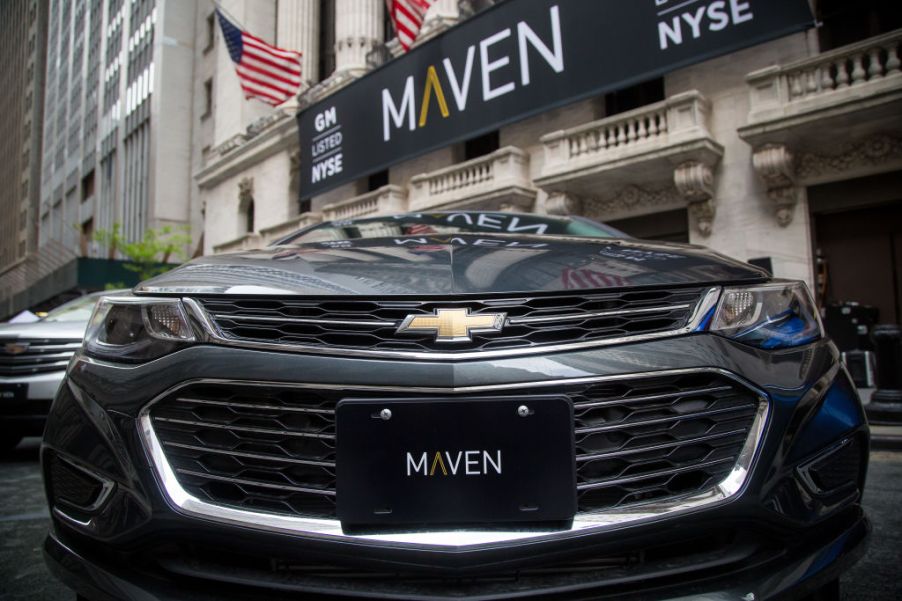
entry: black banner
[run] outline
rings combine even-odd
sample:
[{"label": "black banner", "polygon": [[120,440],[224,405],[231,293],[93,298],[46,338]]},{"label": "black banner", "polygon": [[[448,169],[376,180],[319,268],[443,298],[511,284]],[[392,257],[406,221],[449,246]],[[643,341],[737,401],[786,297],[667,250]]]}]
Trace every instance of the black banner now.
[{"label": "black banner", "polygon": [[637,83],[700,61],[808,28],[814,23],[807,0],[507,0],[347,86],[298,114],[301,151],[301,198],[306,198],[432,150],[474,136],[549,109]]}]

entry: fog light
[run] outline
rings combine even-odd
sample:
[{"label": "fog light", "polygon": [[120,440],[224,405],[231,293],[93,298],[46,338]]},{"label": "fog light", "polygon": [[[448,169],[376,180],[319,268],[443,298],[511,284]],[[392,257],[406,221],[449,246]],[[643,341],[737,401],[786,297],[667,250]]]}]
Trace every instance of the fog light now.
[{"label": "fog light", "polygon": [[113,482],[89,470],[59,456],[54,454],[50,460],[49,471],[50,480],[49,486],[54,507],[64,512],[72,509],[85,513],[97,512],[112,492]]},{"label": "fog light", "polygon": [[847,439],[799,468],[800,475],[812,493],[821,496],[831,495],[843,491],[849,490],[860,486],[862,466],[862,445],[859,437]]}]

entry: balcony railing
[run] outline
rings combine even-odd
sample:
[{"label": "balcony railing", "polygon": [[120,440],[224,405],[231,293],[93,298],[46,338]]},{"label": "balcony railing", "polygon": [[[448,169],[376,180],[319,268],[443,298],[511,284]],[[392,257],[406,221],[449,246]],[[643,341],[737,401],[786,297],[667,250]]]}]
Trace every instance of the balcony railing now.
[{"label": "balcony railing", "polygon": [[884,87],[896,88],[902,85],[902,64],[900,60],[902,37],[902,29],[887,34],[878,36],[782,66],[774,66],[751,73],[747,78],[751,94],[751,107],[750,122],[763,121],[788,113],[816,110],[826,104],[833,105],[842,100],[841,96],[848,95],[853,99],[867,93],[869,87],[875,92]]},{"label": "balcony railing", "polygon": [[[545,160],[541,175],[535,182],[542,187],[567,188],[566,183],[574,179],[591,178],[600,173],[623,169],[629,170],[640,164],[646,174],[652,163],[661,158],[662,177],[672,178],[672,166],[683,160],[716,161],[722,151],[712,138],[707,127],[710,104],[698,91],[690,91],[670,97],[663,101],[566,130],[551,133],[540,138],[544,146]],[[633,177],[624,175],[624,183],[636,183]],[[712,156],[699,157],[699,153]]]},{"label": "balcony railing", "polygon": [[319,213],[306,212],[297,217],[282,223],[276,225],[261,229],[260,234],[263,240],[264,245],[267,245],[286,236],[304,228],[314,225],[322,221],[322,215]]},{"label": "balcony railing", "polygon": [[505,147],[487,155],[425,174],[415,175],[410,182],[410,210],[421,210],[440,207],[477,206],[488,209],[497,209],[507,205],[522,205],[535,199],[535,192],[529,176],[529,154],[517,147]]},{"label": "balcony railing", "polygon": [[238,238],[214,246],[214,253],[224,253],[258,249],[265,245],[259,233],[255,233],[246,234]]},{"label": "balcony railing", "polygon": [[391,185],[387,185],[376,190],[341,202],[325,206],[322,210],[324,220],[331,221],[356,218],[371,215],[387,214],[405,211],[407,202],[406,193],[402,187]]}]

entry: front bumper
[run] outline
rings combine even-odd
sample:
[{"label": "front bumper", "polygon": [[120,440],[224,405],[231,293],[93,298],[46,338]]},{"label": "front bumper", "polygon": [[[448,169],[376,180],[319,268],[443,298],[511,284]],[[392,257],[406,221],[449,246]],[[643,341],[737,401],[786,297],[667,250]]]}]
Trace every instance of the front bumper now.
[{"label": "front bumper", "polygon": [[4,376],[0,378],[0,388],[4,385],[23,385],[27,387],[27,395],[24,401],[5,401],[0,404],[0,425],[13,433],[25,435],[40,435],[43,431],[46,420],[52,401],[60,387],[65,375],[65,371],[60,371],[24,376],[10,377]]},{"label": "front bumper", "polygon": [[[646,598],[675,598],[710,593],[738,599],[754,591],[757,600],[809,589],[832,578],[862,551],[868,525],[857,503],[864,482],[863,463],[856,486],[838,498],[812,495],[798,469],[838,442],[856,438],[867,444],[867,427],[853,388],[839,366],[836,348],[826,342],[779,352],[756,351],[709,334],[597,350],[535,357],[454,363],[422,363],[330,358],[213,347],[194,347],[139,367],[112,366],[77,356],[68,373],[72,386],[62,387],[45,436],[43,454],[90,459],[92,468],[116,485],[104,507],[80,523],[54,512],[54,533],[47,542],[48,562],[70,586],[92,598],[178,599],[203,597],[208,590],[212,597],[257,598],[287,591],[327,592],[345,595],[432,598],[442,592],[474,599],[593,590],[620,598],[635,593]],[[237,524],[187,514],[164,494],[139,430],[141,411],[154,398],[183,381],[206,378],[288,382],[331,383],[338,372],[346,385],[448,388],[536,382],[679,369],[713,369],[725,370],[759,387],[768,398],[769,410],[765,435],[741,492],[717,504],[627,523],[506,540],[440,547],[346,535],[321,536],[315,533],[266,531],[253,523]],[[390,583],[402,574],[400,589]],[[422,581],[441,584],[426,590]],[[341,577],[321,578],[324,570]]]},{"label": "front bumper", "polygon": [[[80,594],[94,601],[219,601],[225,598],[243,601],[265,598],[278,601],[302,594],[319,597],[435,599],[443,597],[476,600],[534,597],[613,599],[628,601],[634,599],[737,601],[802,598],[836,578],[864,555],[871,530],[870,523],[858,508],[832,519],[830,524],[802,538],[803,544],[788,544],[779,550],[765,549],[705,565],[697,563],[689,570],[675,562],[652,564],[630,569],[618,568],[573,574],[539,576],[509,571],[491,575],[482,580],[478,574],[448,576],[423,580],[410,575],[384,573],[378,582],[364,580],[355,585],[341,578],[305,577],[301,575],[280,576],[250,569],[193,567],[198,578],[185,577],[175,578],[152,571],[138,570],[105,554],[78,551],[58,534],[48,535],[44,547],[45,559],[52,573]],[[690,578],[679,578],[681,571],[692,573]]]}]

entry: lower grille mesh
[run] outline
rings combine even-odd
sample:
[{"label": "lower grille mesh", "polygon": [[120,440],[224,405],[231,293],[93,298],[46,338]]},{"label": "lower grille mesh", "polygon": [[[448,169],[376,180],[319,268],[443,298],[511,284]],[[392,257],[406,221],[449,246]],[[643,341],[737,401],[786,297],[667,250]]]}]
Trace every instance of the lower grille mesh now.
[{"label": "lower grille mesh", "polygon": [[[207,503],[292,515],[331,518],[335,516],[335,443],[334,408],[340,399],[360,394],[346,391],[257,384],[190,384],[155,404],[151,412],[154,430],[182,487]],[[548,392],[565,394],[573,401],[579,512],[601,511],[647,501],[667,499],[697,493],[724,479],[735,465],[751,431],[761,400],[753,391],[713,371],[547,388]],[[381,394],[366,391],[367,398],[377,398]],[[397,400],[399,392],[384,394]],[[510,391],[503,393],[515,396],[522,392]]]}]

